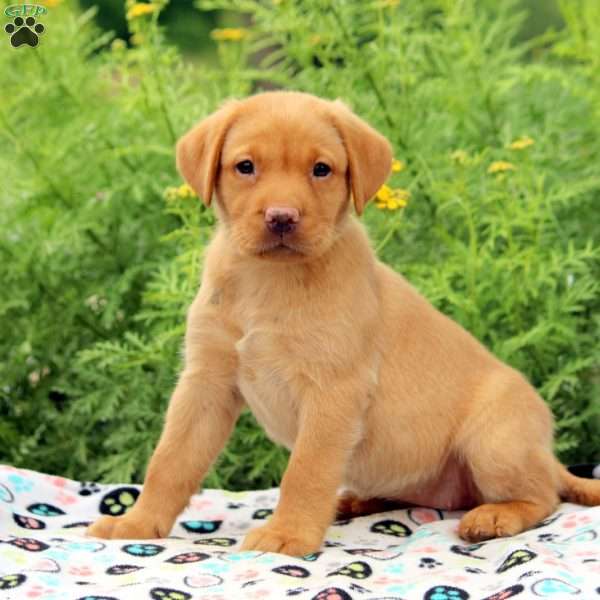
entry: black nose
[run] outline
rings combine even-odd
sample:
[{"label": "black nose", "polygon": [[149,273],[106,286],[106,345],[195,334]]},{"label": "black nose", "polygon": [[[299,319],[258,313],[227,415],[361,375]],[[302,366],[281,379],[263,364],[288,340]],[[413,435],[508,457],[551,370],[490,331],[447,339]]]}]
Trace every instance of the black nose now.
[{"label": "black nose", "polygon": [[291,233],[295,228],[297,224],[290,219],[288,219],[281,217],[277,217],[276,219],[267,223],[268,229],[273,233],[277,235],[281,235]]},{"label": "black nose", "polygon": [[280,207],[270,207],[265,212],[265,225],[273,234],[280,236],[293,232],[299,220],[299,212],[296,208]]}]

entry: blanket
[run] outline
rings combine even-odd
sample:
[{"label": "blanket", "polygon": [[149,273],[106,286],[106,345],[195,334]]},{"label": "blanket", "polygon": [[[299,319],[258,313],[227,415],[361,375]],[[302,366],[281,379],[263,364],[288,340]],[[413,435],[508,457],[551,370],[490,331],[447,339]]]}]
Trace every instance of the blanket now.
[{"label": "blanket", "polygon": [[108,541],[85,537],[85,527],[101,514],[122,515],[138,497],[140,486],[81,482],[0,465],[0,600],[32,599],[115,600],[133,599],[176,600],[200,599],[221,600],[285,598],[303,600],[466,600],[503,600],[517,596],[521,598],[587,599],[600,598],[600,507],[587,508],[565,503],[539,526],[514,537],[468,545],[456,535],[460,513],[420,508],[398,510],[333,523],[321,551],[296,559],[279,554],[237,551],[246,531],[264,522],[277,503],[278,490],[235,492],[208,489],[194,496],[167,539]]}]

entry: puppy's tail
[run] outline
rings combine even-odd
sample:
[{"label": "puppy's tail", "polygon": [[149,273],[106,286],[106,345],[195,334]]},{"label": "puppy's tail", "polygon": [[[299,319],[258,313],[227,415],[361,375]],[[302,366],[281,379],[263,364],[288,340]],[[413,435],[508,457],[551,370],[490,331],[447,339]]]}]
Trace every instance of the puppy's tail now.
[{"label": "puppy's tail", "polygon": [[569,472],[563,465],[559,464],[561,489],[560,496],[563,500],[574,503],[589,506],[593,506],[600,505],[600,480],[596,479],[589,479],[578,477]]}]

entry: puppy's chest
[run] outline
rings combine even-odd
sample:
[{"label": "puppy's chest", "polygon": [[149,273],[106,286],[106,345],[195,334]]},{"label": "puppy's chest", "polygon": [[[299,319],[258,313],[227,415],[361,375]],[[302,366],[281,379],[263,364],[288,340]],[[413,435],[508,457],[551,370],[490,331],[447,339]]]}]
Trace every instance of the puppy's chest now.
[{"label": "puppy's chest", "polygon": [[299,293],[294,295],[277,293],[276,289],[269,290],[268,285],[258,289],[247,289],[239,296],[245,300],[234,307],[242,330],[242,336],[236,344],[238,359],[238,369],[237,380],[238,388],[252,412],[272,439],[288,447],[292,447],[298,431],[298,420],[301,404],[315,388],[322,387],[327,377],[337,365],[344,363],[353,333],[351,328],[339,328],[320,298],[315,299],[315,294]]},{"label": "puppy's chest", "polygon": [[250,327],[236,345],[239,362],[237,382],[239,390],[256,418],[266,431],[271,439],[289,448],[293,445],[298,429],[297,422],[301,398],[299,397],[301,357],[294,351],[295,341],[273,324]]}]

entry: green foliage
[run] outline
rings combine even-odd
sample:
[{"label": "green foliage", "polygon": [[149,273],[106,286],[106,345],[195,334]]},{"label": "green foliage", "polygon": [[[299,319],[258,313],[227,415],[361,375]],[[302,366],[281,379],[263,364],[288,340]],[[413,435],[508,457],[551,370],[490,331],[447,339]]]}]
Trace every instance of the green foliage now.
[{"label": "green foliage", "polygon": [[[220,69],[192,68],[165,41],[154,14],[129,20],[138,45],[126,49],[90,26],[91,13],[75,14],[65,6],[50,11],[47,34],[39,48],[0,52],[0,86],[7,91],[0,103],[1,228],[0,363],[0,461],[88,479],[139,480],[160,432],[164,411],[179,368],[185,311],[197,288],[203,251],[214,225],[213,215],[183,191],[164,191],[181,183],[174,169],[173,141],[227,96],[242,96],[270,84],[343,99],[388,137],[406,168],[393,174],[389,186],[411,196],[405,209],[386,210],[371,203],[364,217],[380,257],[406,276],[437,306],[468,328],[502,358],[528,375],[557,415],[557,448],[564,461],[598,458],[599,413],[600,265],[600,71],[598,67],[600,24],[591,2],[561,2],[567,29],[525,42],[515,42],[523,17],[511,2],[430,0],[348,2],[341,0],[202,0],[201,8],[220,8],[250,15],[252,25],[242,40],[218,42]],[[276,484],[287,455],[269,442],[246,413],[207,483],[236,489]],[[535,142],[519,150],[510,146],[527,135]],[[492,163],[511,164],[505,171],[489,172]]]}]

